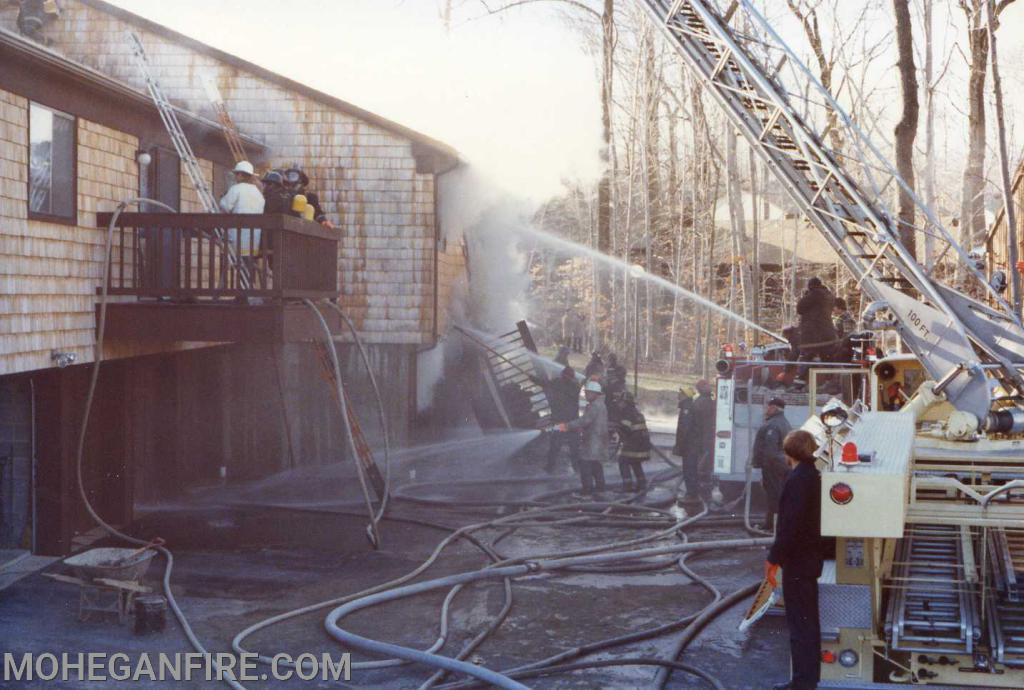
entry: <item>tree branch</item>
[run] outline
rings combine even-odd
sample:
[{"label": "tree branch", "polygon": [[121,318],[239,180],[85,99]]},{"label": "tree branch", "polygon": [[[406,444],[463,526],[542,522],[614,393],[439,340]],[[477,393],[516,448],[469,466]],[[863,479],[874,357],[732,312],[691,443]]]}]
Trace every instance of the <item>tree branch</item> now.
[{"label": "tree branch", "polygon": [[495,15],[520,6],[542,2],[558,2],[566,4],[588,13],[599,20],[602,18],[602,14],[580,0],[514,0],[499,7],[493,8],[488,4],[487,0],[480,0],[480,4],[484,7],[488,15]]}]

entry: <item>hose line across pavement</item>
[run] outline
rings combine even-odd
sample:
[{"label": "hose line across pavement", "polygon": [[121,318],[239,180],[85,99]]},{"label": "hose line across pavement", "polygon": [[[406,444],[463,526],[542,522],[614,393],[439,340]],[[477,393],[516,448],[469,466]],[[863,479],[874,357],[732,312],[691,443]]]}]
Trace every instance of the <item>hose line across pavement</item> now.
[{"label": "hose line across pavement", "polygon": [[[366,352],[352,323],[336,304],[329,303],[350,330],[369,377],[376,399],[385,446],[385,493],[375,511],[347,418],[341,370],[335,342],[319,306],[305,299],[324,331],[333,368],[345,434],[358,474],[369,521],[367,532],[375,547],[380,545],[379,525],[383,521],[407,522],[449,532],[424,561],[405,575],[359,592],[287,611],[245,628],[231,642],[236,653],[247,652],[241,645],[251,635],[286,620],[329,609],[323,624],[330,636],[346,648],[359,650],[384,659],[352,662],[351,668],[373,670],[414,662],[437,670],[421,686],[422,690],[435,686],[451,671],[470,678],[438,687],[453,688],[485,683],[502,688],[527,688],[520,680],[560,673],[614,666],[653,666],[659,669],[653,683],[661,689],[673,672],[682,672],[702,679],[716,689],[724,686],[704,670],[678,661],[678,657],[708,622],[752,593],[756,583],[724,596],[685,563],[688,556],[713,551],[763,547],[772,540],[765,537],[690,542],[683,531],[704,521],[709,526],[731,527],[737,522],[750,529],[748,480],[745,493],[748,500],[742,517],[710,515],[706,507],[699,515],[681,519],[659,505],[640,504],[644,491],[615,502],[552,503],[567,493],[565,489],[502,504],[517,512],[454,528],[421,520],[387,515],[390,487],[390,449],[383,400]],[[581,572],[604,573],[646,572],[674,568],[712,594],[712,601],[694,613],[651,628],[571,648],[546,658],[499,672],[464,660],[498,628],[512,609],[513,581]],[[423,650],[359,635],[341,626],[350,613],[441,589],[447,589],[439,615],[439,631],[434,643]],[[170,584],[174,560],[169,548],[125,534],[102,519],[91,504],[84,486],[84,447],[102,359],[108,297],[105,280],[100,292],[95,353],[76,451],[76,477],[79,495],[90,517],[111,536],[130,544],[155,548],[167,561],[162,585],[170,607],[190,644],[199,653],[207,652],[174,597]],[[571,526],[628,528],[646,533],[641,536],[565,551],[505,559],[496,549],[498,542],[517,531]],[[504,588],[504,604],[492,621],[468,641],[454,658],[439,653],[451,636],[450,614],[458,593],[471,583],[500,580]],[[481,569],[412,582],[438,561],[445,549],[462,539],[474,544],[489,559]],[[612,648],[667,633],[685,626],[669,658],[631,657],[570,661]],[[142,198],[122,201],[111,216],[104,247],[104,276],[109,272],[114,232],[119,215],[131,204],[148,203],[173,211],[159,202]],[[444,507],[457,510],[493,508],[503,505],[481,501],[444,501]],[[679,479],[678,465],[659,453],[671,469],[652,478],[651,485]],[[407,485],[393,497],[404,502],[442,503],[412,496]],[[232,674],[213,661],[223,680],[235,690],[245,690]],[[504,531],[489,544],[476,534],[493,528]],[[260,654],[260,663],[273,664],[274,657]],[[681,541],[673,544],[655,543],[674,536]],[[262,506],[267,509],[290,510],[289,506]],[[345,511],[313,511],[339,514]]]}]

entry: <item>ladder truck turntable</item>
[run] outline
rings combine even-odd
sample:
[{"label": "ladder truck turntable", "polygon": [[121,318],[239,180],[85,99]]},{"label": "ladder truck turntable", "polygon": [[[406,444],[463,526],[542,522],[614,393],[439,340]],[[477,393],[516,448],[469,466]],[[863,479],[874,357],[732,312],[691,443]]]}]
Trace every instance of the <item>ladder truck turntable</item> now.
[{"label": "ladder truck turntable", "polygon": [[[939,221],[749,0],[638,0],[686,65],[773,174],[813,228],[827,241],[873,303],[870,318],[887,310],[890,321],[879,325],[895,331],[908,351],[839,370],[813,366],[809,378],[833,379],[849,394],[828,403],[814,380],[786,411],[820,440],[819,467],[822,472],[822,533],[836,546],[819,583],[822,632],[822,687],[893,687],[903,684],[966,687],[1024,687],[1024,330],[1018,317]],[[730,479],[746,472],[747,457],[733,447],[738,410],[747,407],[746,427],[754,429],[769,388],[760,384],[753,371],[769,369],[772,362],[736,362],[718,382],[730,401],[721,408],[729,442],[716,459],[716,474]],[[920,264],[900,241],[901,222],[883,200],[898,187],[912,196],[924,226],[914,228],[936,238],[943,262],[956,266],[957,285]],[[888,398],[894,387],[905,392],[898,410]],[[837,133],[842,152],[824,143]]]}]

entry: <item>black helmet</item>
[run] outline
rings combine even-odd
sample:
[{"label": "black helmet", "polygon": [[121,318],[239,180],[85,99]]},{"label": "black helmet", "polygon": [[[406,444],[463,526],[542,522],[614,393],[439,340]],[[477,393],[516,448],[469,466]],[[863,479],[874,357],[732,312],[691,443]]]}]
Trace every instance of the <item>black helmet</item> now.
[{"label": "black helmet", "polygon": [[284,178],[287,183],[292,185],[299,184],[304,186],[309,184],[309,178],[298,166],[294,166],[284,171]]},{"label": "black helmet", "polygon": [[267,185],[283,185],[284,181],[283,175],[278,170],[273,170],[266,172],[262,179],[262,182]]}]

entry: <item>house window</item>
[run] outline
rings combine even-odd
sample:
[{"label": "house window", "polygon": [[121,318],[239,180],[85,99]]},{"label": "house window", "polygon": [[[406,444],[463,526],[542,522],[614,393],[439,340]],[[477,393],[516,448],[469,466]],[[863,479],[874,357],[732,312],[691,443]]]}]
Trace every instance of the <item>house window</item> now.
[{"label": "house window", "polygon": [[76,189],[75,154],[75,117],[31,102],[29,124],[30,145],[29,166],[29,216],[49,219],[74,220],[76,213],[75,203]]}]

